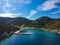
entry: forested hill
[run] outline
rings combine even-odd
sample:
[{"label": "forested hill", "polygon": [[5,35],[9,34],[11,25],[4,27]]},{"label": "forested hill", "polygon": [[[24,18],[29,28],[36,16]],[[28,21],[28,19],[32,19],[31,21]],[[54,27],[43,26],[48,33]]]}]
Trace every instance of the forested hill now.
[{"label": "forested hill", "polygon": [[20,26],[23,25],[31,27],[36,27],[40,28],[43,27],[48,28],[46,27],[51,28],[55,28],[55,26],[59,27],[60,29],[60,18],[52,18],[45,16],[43,16],[37,19],[32,21],[25,18],[20,17],[14,18],[2,17],[0,17],[0,23],[4,24],[3,23],[5,24],[12,25]]},{"label": "forested hill", "polygon": [[25,18],[20,17],[14,18],[4,17],[0,17],[0,23],[8,24],[13,25],[15,25],[19,26],[24,24],[27,25],[30,21],[31,23],[31,21]]},{"label": "forested hill", "polygon": [[43,28],[47,29],[56,30],[60,31],[60,18],[52,18],[44,16],[42,17],[41,17],[37,19],[32,22],[30,22],[29,26],[32,27]]}]

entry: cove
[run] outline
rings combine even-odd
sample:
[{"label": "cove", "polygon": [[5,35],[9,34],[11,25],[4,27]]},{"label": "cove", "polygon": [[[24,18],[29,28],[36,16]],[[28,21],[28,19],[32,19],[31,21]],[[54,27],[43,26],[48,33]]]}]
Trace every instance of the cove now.
[{"label": "cove", "polygon": [[28,28],[30,29],[23,29],[20,33],[16,34],[13,34],[13,35],[9,37],[4,40],[0,41],[0,45],[60,45],[60,35],[56,33],[45,31],[41,29],[34,29]]}]

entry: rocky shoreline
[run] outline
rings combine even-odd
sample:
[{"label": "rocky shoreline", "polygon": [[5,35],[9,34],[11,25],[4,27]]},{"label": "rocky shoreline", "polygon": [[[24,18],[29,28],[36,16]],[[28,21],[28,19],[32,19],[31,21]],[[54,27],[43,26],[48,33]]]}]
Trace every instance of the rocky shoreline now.
[{"label": "rocky shoreline", "polygon": [[0,35],[0,40],[5,39],[5,38],[10,36],[14,33],[12,32],[8,33],[6,32],[1,34]]}]

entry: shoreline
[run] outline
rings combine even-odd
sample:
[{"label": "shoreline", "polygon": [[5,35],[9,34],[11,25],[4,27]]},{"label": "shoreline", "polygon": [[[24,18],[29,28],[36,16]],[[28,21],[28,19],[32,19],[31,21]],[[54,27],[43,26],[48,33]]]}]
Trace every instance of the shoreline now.
[{"label": "shoreline", "polygon": [[[45,31],[52,32],[60,34],[60,31],[57,31],[57,29],[49,29],[41,28],[37,28],[36,29],[40,29],[41,29]],[[21,30],[26,29],[30,29],[28,28],[35,29],[34,27],[26,27],[22,28],[19,30],[13,33],[17,34],[20,33]]]}]

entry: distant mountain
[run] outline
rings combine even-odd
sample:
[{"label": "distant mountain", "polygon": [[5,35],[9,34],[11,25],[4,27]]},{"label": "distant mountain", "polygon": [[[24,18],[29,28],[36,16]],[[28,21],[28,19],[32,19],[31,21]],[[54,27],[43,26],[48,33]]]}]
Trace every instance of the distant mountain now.
[{"label": "distant mountain", "polygon": [[46,22],[47,19],[47,21],[52,20],[52,18],[45,16],[43,16],[39,18],[34,21],[38,21],[38,22],[42,21]]},{"label": "distant mountain", "polygon": [[50,22],[54,20],[53,19],[49,17],[45,16],[43,16],[37,19],[30,23],[33,24],[29,26],[35,27],[39,27],[40,28],[46,26],[44,25]]},{"label": "distant mountain", "polygon": [[49,17],[44,16],[42,17],[41,17],[36,20],[35,20],[38,24],[39,25],[42,27],[45,27],[45,23],[46,24],[50,22],[54,20],[53,19]]},{"label": "distant mountain", "polygon": [[25,18],[19,17],[17,18],[15,18],[9,21],[8,20],[8,24],[11,24],[19,26],[24,25],[26,25],[31,22],[31,21]]},{"label": "distant mountain", "polygon": [[31,21],[25,18],[20,17],[14,18],[2,17],[0,17],[0,23],[11,24],[19,26],[25,24],[23,25],[27,25],[30,21],[31,23]]},{"label": "distant mountain", "polygon": [[[41,28],[44,27],[44,28],[47,27],[51,25],[51,27],[54,27],[52,26],[54,24],[54,25],[57,25],[58,23],[60,23],[60,18],[51,18],[46,16],[43,16],[37,19],[32,21],[25,18],[22,18],[22,17],[17,17],[17,18],[0,17],[0,23],[10,24],[11,25],[21,26],[21,25],[29,26],[29,27],[38,27],[38,28]],[[52,25],[51,24],[52,24]],[[59,25],[60,25],[60,24]],[[59,26],[60,27],[60,26]]]},{"label": "distant mountain", "polygon": [[[29,26],[32,27],[43,28],[55,28],[55,26],[58,27],[60,27],[60,18],[51,18],[46,16],[42,16],[44,17],[41,17],[32,22],[30,22]],[[54,26],[53,27],[53,25],[54,25]],[[50,26],[51,27],[49,27],[49,26]]]}]

